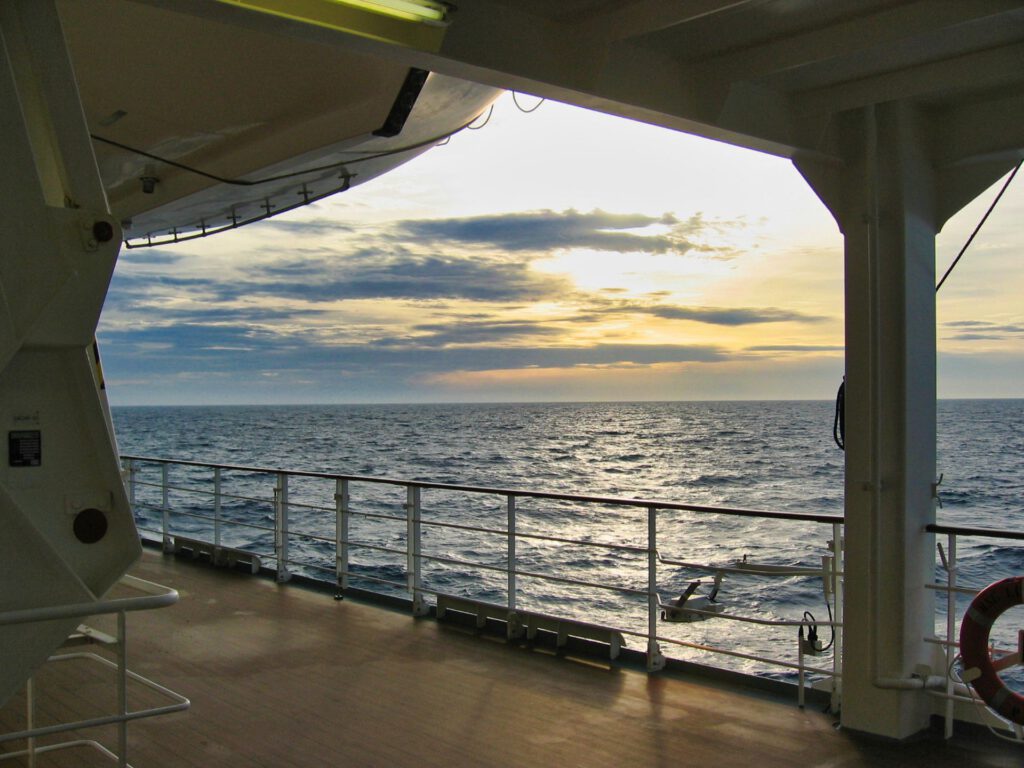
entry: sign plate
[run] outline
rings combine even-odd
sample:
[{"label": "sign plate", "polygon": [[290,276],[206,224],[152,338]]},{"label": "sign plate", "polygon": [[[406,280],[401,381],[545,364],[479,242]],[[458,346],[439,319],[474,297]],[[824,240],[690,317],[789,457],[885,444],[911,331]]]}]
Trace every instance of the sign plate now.
[{"label": "sign plate", "polygon": [[36,430],[9,431],[9,466],[14,467],[36,467],[41,466],[41,431]]}]

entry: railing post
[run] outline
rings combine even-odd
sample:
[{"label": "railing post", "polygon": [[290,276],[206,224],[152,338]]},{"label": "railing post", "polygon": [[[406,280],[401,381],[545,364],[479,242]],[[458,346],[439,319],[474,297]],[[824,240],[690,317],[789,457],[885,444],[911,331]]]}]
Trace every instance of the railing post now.
[{"label": "railing post", "polygon": [[350,497],[348,480],[338,479],[336,483],[335,499],[336,509],[336,580],[337,592],[336,597],[340,599],[348,588],[349,572],[349,509]]},{"label": "railing post", "polygon": [[289,534],[288,517],[288,477],[286,473],[280,471],[277,475],[277,483],[274,489],[275,527],[275,554],[277,561],[276,579],[278,583],[283,583],[289,580],[291,576],[288,570],[288,538]]},{"label": "railing post", "polygon": [[[36,709],[36,702],[34,676],[28,679],[26,683],[26,730],[31,732],[35,729],[36,719],[35,715]],[[36,739],[33,735],[27,738],[27,762],[28,768],[36,768]]]},{"label": "railing post", "polygon": [[523,626],[516,615],[517,607],[517,551],[516,497],[510,493],[506,498],[507,504],[507,551],[506,555],[507,569],[507,605],[508,609],[507,622],[507,638],[512,641],[520,638],[524,632]]},{"label": "railing post", "polygon": [[[948,550],[946,563],[947,583],[946,658],[946,670],[952,669],[953,661],[957,654],[957,650],[954,644],[956,640],[956,595],[955,590],[957,586],[957,535],[951,532],[948,536]],[[952,675],[947,674],[946,692],[947,696],[945,712],[944,737],[948,740],[953,736],[954,711],[955,702],[953,698],[954,686]]]},{"label": "railing post", "polygon": [[134,514],[136,500],[136,479],[137,467],[136,463],[133,459],[129,459],[127,466],[127,488],[130,505]]},{"label": "railing post", "polygon": [[418,486],[407,485],[407,494],[406,510],[407,518],[407,587],[412,597],[412,611],[414,616],[425,616],[429,611],[422,594],[421,532],[421,490]]},{"label": "railing post", "polygon": [[516,535],[516,497],[510,494],[507,498],[507,599],[508,609],[511,613],[517,611],[517,580],[516,567],[517,563],[516,546],[517,542]]},{"label": "railing post", "polygon": [[843,524],[833,522],[832,559],[833,572],[832,573],[833,619],[836,625],[834,629],[832,690],[830,702],[830,711],[834,714],[839,713],[841,705],[842,683],[841,675],[843,651],[844,591],[843,578],[839,573],[845,573],[843,539]]},{"label": "railing post", "polygon": [[162,499],[161,506],[162,528],[162,548],[165,553],[174,552],[169,533],[169,498],[168,475],[168,463],[161,463],[161,481]]},{"label": "railing post", "polygon": [[215,560],[218,558],[222,544],[221,537],[221,519],[222,507],[221,484],[221,471],[220,467],[214,467],[214,532]]},{"label": "railing post", "polygon": [[127,663],[126,630],[126,614],[124,610],[117,612],[117,669],[118,679],[117,683],[118,711],[120,718],[118,722],[118,765],[124,768],[129,765],[127,760],[128,744],[127,732],[128,724],[128,703],[127,682],[128,672]]},{"label": "railing post", "polygon": [[647,537],[648,579],[648,631],[647,656],[647,671],[654,672],[665,667],[665,658],[662,654],[657,640],[659,601],[659,595],[657,589],[657,508],[650,505],[647,509],[648,533]]}]

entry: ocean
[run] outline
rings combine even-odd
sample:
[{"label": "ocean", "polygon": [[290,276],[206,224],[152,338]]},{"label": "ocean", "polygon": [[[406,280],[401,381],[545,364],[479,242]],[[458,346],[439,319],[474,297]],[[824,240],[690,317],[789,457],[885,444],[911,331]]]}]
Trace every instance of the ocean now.
[{"label": "ocean", "polygon": [[[512,489],[635,498],[707,506],[842,515],[843,455],[832,439],[833,403],[784,400],[780,402],[714,402],[154,407],[121,407],[112,409],[120,450],[129,455]],[[940,522],[1016,530],[1024,516],[1024,400],[951,400],[939,402]],[[663,558],[725,566],[747,557],[750,562],[816,567],[832,538],[831,525],[663,511],[658,515],[658,548]],[[505,599],[505,536],[427,525],[423,551],[436,557],[423,573],[427,588],[502,603]],[[366,587],[400,594],[404,578],[405,558],[393,552],[404,548],[405,525],[385,518],[403,515],[404,490],[353,485],[352,509],[381,517],[353,518],[350,539],[370,545],[352,552],[352,572],[368,576]],[[647,529],[644,510],[520,498],[517,523],[521,532],[590,542],[644,546]],[[544,540],[522,540],[516,565],[524,571],[621,586],[636,593],[646,589],[646,558],[632,552]],[[521,606],[639,631],[646,628],[645,597],[521,577],[517,596]],[[821,620],[827,619],[820,579],[802,576],[771,579],[727,575],[718,597],[728,612],[763,618],[799,619],[806,610]],[[292,480],[293,530],[311,534],[296,538],[292,556],[310,564],[304,571],[330,579],[334,546],[315,537],[334,537],[333,484],[319,480]],[[658,632],[695,645],[714,645],[750,654],[795,657],[796,630],[711,621],[660,625]],[[503,496],[475,497],[427,489],[423,498],[423,520],[504,531],[506,518]],[[1024,549],[1006,540],[961,540],[960,579],[975,586],[1024,571]],[[272,477],[227,472],[223,492],[239,497],[225,506],[225,517],[267,528],[272,525]],[[709,574],[662,564],[657,588],[666,600],[677,596],[692,580],[701,579],[704,594],[710,586]],[[228,544],[272,552],[272,532],[237,526],[224,532]],[[143,488],[136,511],[143,529],[159,525],[157,489]],[[171,494],[175,510],[209,515],[210,500],[185,490]],[[175,468],[174,486],[210,489],[210,471]],[[724,666],[788,678],[794,673],[734,658]],[[173,519],[179,533],[208,533],[209,524],[185,515]],[[684,658],[701,657],[699,650],[674,646],[666,652]]]}]

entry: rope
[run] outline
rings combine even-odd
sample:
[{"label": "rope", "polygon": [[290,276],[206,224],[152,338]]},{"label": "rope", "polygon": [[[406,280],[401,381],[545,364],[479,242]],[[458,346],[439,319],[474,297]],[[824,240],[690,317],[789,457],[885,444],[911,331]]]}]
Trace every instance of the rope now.
[{"label": "rope", "polygon": [[937,285],[935,289],[937,293],[958,263],[979,232],[998,203],[1024,162],[1022,159],[1017,165],[1010,174],[1000,191],[962,248]]}]

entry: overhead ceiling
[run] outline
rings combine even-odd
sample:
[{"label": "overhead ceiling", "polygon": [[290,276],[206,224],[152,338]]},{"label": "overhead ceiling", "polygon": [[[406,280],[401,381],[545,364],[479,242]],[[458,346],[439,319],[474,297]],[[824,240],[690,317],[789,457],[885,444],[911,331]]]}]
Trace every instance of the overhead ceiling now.
[{"label": "overhead ceiling", "polygon": [[841,127],[843,116],[877,104],[902,101],[923,116],[930,155],[938,168],[987,163],[987,175],[1024,157],[1024,2],[1015,0],[540,0],[456,0],[440,49],[429,51],[340,32],[207,0],[134,0],[142,3],[315,46],[321,56],[326,45],[346,55],[366,55],[405,67],[416,67],[474,82],[535,94],[792,158],[803,164],[843,162]]},{"label": "overhead ceiling", "polygon": [[[957,133],[958,149],[949,149],[951,161],[992,152],[1021,153],[1024,141],[1024,3],[1013,0],[489,0],[456,0],[452,20],[439,53],[419,51],[286,22],[195,0],[139,0],[275,29],[281,33],[343,45],[458,77],[562,100],[787,156],[805,152],[828,155],[834,152],[833,119],[840,112],[899,99],[932,111]],[[967,136],[963,128],[973,121],[984,127]]]}]

